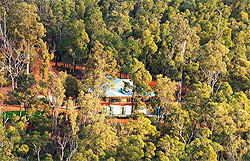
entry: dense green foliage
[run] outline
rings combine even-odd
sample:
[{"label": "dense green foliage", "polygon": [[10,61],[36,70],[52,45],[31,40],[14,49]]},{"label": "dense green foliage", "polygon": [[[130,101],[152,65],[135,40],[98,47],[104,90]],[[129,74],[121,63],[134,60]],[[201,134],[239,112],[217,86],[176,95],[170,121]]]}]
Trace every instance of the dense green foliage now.
[{"label": "dense green foliage", "polygon": [[[244,0],[103,0],[0,0],[1,29],[0,74],[1,92],[3,85],[12,84],[12,89],[7,96],[0,95],[5,98],[5,103],[18,105],[25,108],[30,115],[4,113],[0,112],[0,160],[111,160],[250,160],[250,21],[250,0]],[[132,88],[133,94],[133,118],[127,124],[119,124],[116,119],[106,116],[106,111],[102,110],[100,100],[105,90],[103,84],[112,85],[112,80],[106,75],[116,77],[118,72],[129,75],[134,83]],[[148,118],[137,112],[139,108],[151,108],[160,107],[161,118],[156,116]],[[38,83],[30,72],[35,68],[37,59],[42,63],[39,67],[42,78]],[[62,72],[58,75],[48,71],[52,58],[56,63],[57,69],[67,70],[68,74]],[[157,96],[146,105],[137,96],[148,96],[153,90]],[[151,80],[158,82],[153,89],[148,85]],[[66,110],[63,114],[59,110],[61,106],[65,106]],[[38,94],[44,95],[43,99],[38,99]],[[36,110],[42,111],[37,114]]]}]

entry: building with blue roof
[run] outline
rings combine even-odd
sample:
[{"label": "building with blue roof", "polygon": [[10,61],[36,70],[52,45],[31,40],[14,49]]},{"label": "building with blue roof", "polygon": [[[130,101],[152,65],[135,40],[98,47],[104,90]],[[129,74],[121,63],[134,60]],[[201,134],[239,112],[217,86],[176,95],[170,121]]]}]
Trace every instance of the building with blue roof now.
[{"label": "building with blue roof", "polygon": [[[105,109],[112,115],[131,115],[132,109],[132,97],[133,91],[132,93],[133,82],[129,79],[124,79],[116,78],[116,79],[111,87],[107,87],[106,89],[105,96],[101,102]],[[148,110],[146,109],[142,110],[139,110],[145,114],[148,114]],[[150,94],[151,97],[155,96],[154,92]]]}]

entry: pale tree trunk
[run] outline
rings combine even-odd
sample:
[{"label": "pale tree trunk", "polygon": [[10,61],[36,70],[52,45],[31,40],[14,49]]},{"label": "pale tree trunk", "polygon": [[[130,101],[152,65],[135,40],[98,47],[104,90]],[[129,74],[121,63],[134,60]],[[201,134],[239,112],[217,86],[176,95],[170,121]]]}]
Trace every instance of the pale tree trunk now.
[{"label": "pale tree trunk", "polygon": [[[217,84],[218,78],[218,77],[220,73],[219,72],[217,73],[209,73],[209,77],[208,86],[210,86],[212,91],[211,90],[211,94],[214,94],[214,89],[216,82]],[[220,84],[219,87],[217,88],[220,88]]]},{"label": "pale tree trunk", "polygon": [[74,74],[75,70],[76,70],[76,59],[73,55],[73,63],[72,61],[73,68],[72,66],[73,70],[72,68]]},{"label": "pale tree trunk", "polygon": [[15,82],[15,88],[17,88],[17,81],[13,81]]},{"label": "pale tree trunk", "polygon": [[26,45],[27,59],[26,73],[28,75],[30,72],[29,68],[30,70],[30,54],[29,43],[26,43],[28,44],[24,44]]},{"label": "pale tree trunk", "polygon": [[213,77],[213,76],[214,75],[210,74],[208,84],[208,86],[211,86],[212,81]]},{"label": "pale tree trunk", "polygon": [[47,0],[44,0],[45,6],[45,13],[49,12],[47,10]]},{"label": "pale tree trunk", "polygon": [[65,135],[63,138],[64,139],[58,138],[58,144],[60,145],[61,151],[60,161],[63,161],[64,155],[64,151],[66,146],[69,141],[69,137],[68,139]]},{"label": "pale tree trunk", "polygon": [[178,97],[178,101],[181,102],[182,90],[182,86],[183,80],[181,80],[179,87]]},{"label": "pale tree trunk", "polygon": [[57,134],[57,117],[55,117],[55,120],[54,125],[55,123],[54,128],[54,134],[56,138]]},{"label": "pale tree trunk", "polygon": [[[179,87],[178,100],[180,103],[181,101],[182,90],[183,78],[183,65],[181,64],[180,66],[182,67],[180,67],[181,69],[180,73],[181,71],[181,79]],[[186,39],[182,44],[182,47],[181,56],[184,61],[184,57],[186,48],[186,41],[187,43]]]},{"label": "pale tree trunk", "polygon": [[32,143],[35,148],[35,149],[32,150],[37,154],[37,157],[38,161],[40,161],[40,150],[41,150],[40,146],[35,145],[37,144]]},{"label": "pale tree trunk", "polygon": [[212,82],[212,94],[214,94],[214,89],[215,85],[217,82],[218,77],[219,73],[216,73],[214,76],[214,78]]},{"label": "pale tree trunk", "polygon": [[38,161],[40,161],[40,151],[37,152]]},{"label": "pale tree trunk", "polygon": [[30,71],[29,72],[30,64],[30,56],[28,52],[27,55],[27,69],[26,74],[28,75]]},{"label": "pale tree trunk", "polygon": [[212,82],[211,91],[212,89],[211,94],[214,94],[214,87],[216,82],[214,81]]},{"label": "pale tree trunk", "polygon": [[[61,46],[62,33],[61,28],[59,31],[59,46]],[[59,55],[61,58],[62,54],[61,51],[61,47],[59,49],[59,54],[57,54],[57,58]],[[64,66],[63,70],[65,70],[65,62],[63,59]],[[58,57],[57,60],[55,61],[58,61]]]},{"label": "pale tree trunk", "polygon": [[66,160],[66,161],[70,161],[72,157],[77,151],[78,147],[78,143],[77,140],[73,140],[70,144],[70,154]]},{"label": "pale tree trunk", "polygon": [[[8,71],[10,79],[11,79],[12,86],[12,90],[16,89],[15,88],[15,80],[18,76],[23,70],[24,65],[25,67],[26,61],[26,54],[25,56],[21,53],[19,49],[16,50],[14,46],[15,46],[15,42],[9,40],[6,34],[6,18],[4,14],[4,20],[0,15],[0,22],[1,20],[0,29],[0,35],[2,42],[0,46],[2,50],[1,51],[3,58],[7,61],[2,61],[3,67]],[[3,23],[4,24],[3,29],[1,25],[1,24]]]},{"label": "pale tree trunk", "polygon": [[21,119],[22,113],[22,106],[20,104],[20,115],[19,115]]},{"label": "pale tree trunk", "polygon": [[134,92],[131,99],[132,103],[131,116],[132,116],[134,109]]},{"label": "pale tree trunk", "polygon": [[60,160],[63,161],[64,153],[64,146],[61,150],[61,156]]},{"label": "pale tree trunk", "polygon": [[20,119],[22,115],[22,108],[24,107],[24,103],[21,103],[20,106]]},{"label": "pale tree trunk", "polygon": [[221,82],[217,88],[215,93],[219,93],[218,92],[221,86]]},{"label": "pale tree trunk", "polygon": [[[54,106],[52,106],[52,117],[53,123],[55,120],[55,113]],[[54,129],[54,125],[52,123],[51,130],[52,135],[53,135]]]},{"label": "pale tree trunk", "polygon": [[14,91],[15,87],[15,83],[14,78],[12,75],[11,78],[12,91]]},{"label": "pale tree trunk", "polygon": [[67,122],[68,119],[68,106],[66,106],[65,118]]},{"label": "pale tree trunk", "polygon": [[133,91],[131,100],[132,104],[131,115],[131,117],[134,111],[134,108],[135,104],[134,106],[135,100],[135,94],[136,96],[135,89],[136,88],[133,84],[134,88],[133,86]]}]

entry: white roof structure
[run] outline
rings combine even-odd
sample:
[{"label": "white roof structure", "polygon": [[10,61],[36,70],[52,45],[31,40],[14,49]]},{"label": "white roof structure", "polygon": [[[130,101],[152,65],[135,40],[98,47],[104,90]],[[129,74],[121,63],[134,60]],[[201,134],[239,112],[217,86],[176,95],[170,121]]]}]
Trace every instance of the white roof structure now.
[{"label": "white roof structure", "polygon": [[114,82],[114,86],[112,87],[107,89],[105,95],[108,97],[132,97],[132,90],[131,88],[126,91],[124,91],[125,84],[128,83],[128,85],[132,87],[133,86],[133,82],[129,79],[123,79],[117,78]]},{"label": "white roof structure", "polygon": [[[133,82],[129,79],[124,79],[116,78],[116,80],[114,82],[114,86],[110,87],[112,88],[107,88],[105,95],[107,97],[132,97],[132,90]],[[127,85],[131,87],[131,88],[126,89],[126,91],[124,91],[125,84],[126,85]],[[155,96],[155,93],[153,92],[149,95],[151,96]]]}]

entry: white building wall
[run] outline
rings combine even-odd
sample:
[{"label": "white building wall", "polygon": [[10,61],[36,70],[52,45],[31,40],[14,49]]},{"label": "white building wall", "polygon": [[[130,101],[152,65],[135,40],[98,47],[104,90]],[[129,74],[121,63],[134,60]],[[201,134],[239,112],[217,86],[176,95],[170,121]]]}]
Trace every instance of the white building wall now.
[{"label": "white building wall", "polygon": [[122,110],[121,106],[111,106],[112,110],[112,114],[115,115],[121,115],[122,114]]},{"label": "white building wall", "polygon": [[[132,107],[133,106],[123,106],[116,105],[112,105],[104,107],[104,109],[105,107],[107,111],[110,111],[110,114],[117,115],[131,115]],[[124,109],[124,113],[123,111]]]},{"label": "white building wall", "polygon": [[125,108],[125,115],[131,115],[132,110],[132,106],[124,106]]}]

